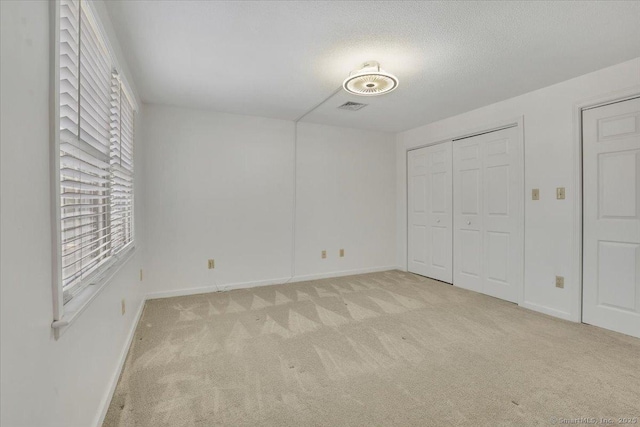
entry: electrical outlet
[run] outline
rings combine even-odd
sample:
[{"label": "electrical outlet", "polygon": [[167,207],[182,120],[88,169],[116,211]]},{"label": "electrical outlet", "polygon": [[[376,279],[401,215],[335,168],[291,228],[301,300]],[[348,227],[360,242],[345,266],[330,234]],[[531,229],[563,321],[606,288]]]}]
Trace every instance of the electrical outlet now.
[{"label": "electrical outlet", "polygon": [[340,257],[344,257],[345,254],[344,249],[340,249],[339,254]]},{"label": "electrical outlet", "polygon": [[321,258],[323,259],[327,259],[325,258],[327,257],[326,250],[322,250],[321,254]]},{"label": "electrical outlet", "polygon": [[557,288],[564,288],[564,277],[562,276],[556,276],[555,284]]},{"label": "electrical outlet", "polygon": [[565,199],[565,188],[563,187],[558,187],[556,190],[556,196],[558,200],[562,200]]},{"label": "electrical outlet", "polygon": [[208,269],[214,269],[215,267],[215,260],[213,259],[209,259],[208,262]]},{"label": "electrical outlet", "polygon": [[144,270],[140,269],[140,273],[139,280],[142,281],[143,281],[143,271]]},{"label": "electrical outlet", "polygon": [[532,189],[532,200],[539,200],[539,189],[535,188],[537,189]]},{"label": "electrical outlet", "polygon": [[123,298],[121,302],[121,311],[122,315],[124,315],[126,311],[126,302],[124,298]]}]

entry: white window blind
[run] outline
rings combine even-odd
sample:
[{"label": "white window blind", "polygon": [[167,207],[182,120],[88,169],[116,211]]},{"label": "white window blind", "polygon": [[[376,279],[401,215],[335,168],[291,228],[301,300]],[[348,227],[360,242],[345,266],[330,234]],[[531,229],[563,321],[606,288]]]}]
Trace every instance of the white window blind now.
[{"label": "white window blind", "polygon": [[133,158],[134,110],[131,102],[123,88],[115,72],[112,78],[111,112],[111,158],[110,162],[111,170],[111,214],[112,248],[115,254],[128,245],[133,239]]},{"label": "white window blind", "polygon": [[134,110],[120,80],[114,72],[111,56],[90,8],[81,0],[60,0],[59,84],[60,116],[60,218],[61,244],[60,259],[64,304],[92,281],[114,260],[114,256],[133,241],[133,124]]}]

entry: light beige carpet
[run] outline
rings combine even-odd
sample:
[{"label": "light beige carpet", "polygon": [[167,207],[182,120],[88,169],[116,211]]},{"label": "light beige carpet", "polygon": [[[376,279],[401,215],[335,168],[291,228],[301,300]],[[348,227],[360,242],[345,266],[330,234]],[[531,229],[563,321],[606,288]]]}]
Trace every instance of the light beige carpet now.
[{"label": "light beige carpet", "polygon": [[640,340],[587,325],[577,324],[542,315],[503,301],[407,273],[392,271],[340,278],[149,301],[146,306],[105,421],[104,426],[300,426],[551,425],[564,419],[640,417]]}]

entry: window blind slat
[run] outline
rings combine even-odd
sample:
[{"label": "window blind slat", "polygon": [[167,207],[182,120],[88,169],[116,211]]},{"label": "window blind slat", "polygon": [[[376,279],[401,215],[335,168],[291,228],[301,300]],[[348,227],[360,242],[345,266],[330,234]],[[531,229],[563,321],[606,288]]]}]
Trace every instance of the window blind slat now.
[{"label": "window blind slat", "polygon": [[87,83],[90,85],[84,85],[83,90],[81,95],[85,102],[84,107],[90,107],[94,109],[99,109],[99,111],[96,111],[107,124],[106,128],[108,128],[108,120],[106,120],[110,115],[110,111],[107,110],[107,105],[104,104],[104,99],[105,95],[100,91],[95,88],[91,79],[87,79]]},{"label": "window blind slat", "polygon": [[76,169],[66,168],[61,168],[61,174],[66,177],[75,178],[81,182],[91,184],[96,184],[103,185],[109,183],[109,179],[100,178],[93,174]]},{"label": "window blind slat", "polygon": [[[87,277],[91,277],[92,274],[97,271],[111,260],[109,257],[103,257],[103,258],[94,263],[90,265],[84,270],[81,273]],[[64,302],[65,304],[79,292],[83,288],[68,288],[64,293]],[[63,275],[63,283],[66,283],[71,280],[72,280]]]},{"label": "window blind slat", "polygon": [[89,239],[85,239],[69,244],[65,245],[66,251],[63,252],[63,260],[65,257],[67,258],[73,255],[74,256],[78,253],[85,251],[88,247],[93,247],[97,244],[99,244],[101,240],[109,239],[110,241],[111,235],[107,234],[101,237],[97,238]]},{"label": "window blind slat", "polygon": [[103,227],[102,229],[98,229],[92,226],[87,227],[82,227],[63,233],[63,240],[64,244],[68,244],[74,241],[79,238],[94,237],[94,233],[106,233],[110,232],[108,227]]},{"label": "window blind slat", "polygon": [[102,192],[102,191],[106,192],[108,188],[101,186],[97,185],[89,184],[83,182],[66,179],[61,181],[61,187],[64,189],[69,189],[81,191],[97,191]]},{"label": "window blind slat", "polygon": [[67,204],[60,206],[63,211],[73,211],[92,210],[90,211],[97,210],[101,211],[108,209],[108,204],[104,204],[100,205],[101,204],[85,203],[86,204],[78,203],[70,203],[72,204]]},{"label": "window blind slat", "polygon": [[90,194],[73,192],[69,191],[64,191],[61,195],[63,199],[74,199],[89,200],[93,199],[97,200],[102,199],[108,199],[109,195],[108,194],[102,195]]},{"label": "window blind slat", "polygon": [[[81,263],[73,263],[63,268],[63,282],[68,286],[72,283],[87,276],[94,271],[93,267],[106,258],[109,252],[107,248],[101,252],[91,254],[93,255],[90,259],[83,258],[78,261],[84,261]],[[75,290],[70,290],[74,293]]]},{"label": "window blind slat", "polygon": [[115,184],[126,187],[131,189],[133,185],[133,183],[132,182],[118,177],[114,175],[113,179],[112,177],[112,182]]},{"label": "window blind slat", "polygon": [[85,162],[90,163],[100,168],[108,168],[110,161],[108,155],[96,149],[91,145],[83,141],[76,139],[65,141],[61,136],[61,150],[74,157]]},{"label": "window blind slat", "polygon": [[64,168],[73,169],[88,173],[98,177],[109,177],[109,171],[91,164],[83,161],[71,155],[63,154],[61,157],[61,167]]},{"label": "window blind slat", "polygon": [[109,70],[96,70],[86,65],[89,58],[82,57],[80,70],[84,91],[83,95],[87,96],[88,99],[93,98],[93,102],[103,102],[103,99],[108,96],[108,86],[105,87],[105,82],[100,80],[101,75]]},{"label": "window blind slat", "polygon": [[64,249],[63,256],[85,249],[86,245],[91,245],[96,242],[95,237],[93,236],[86,236],[67,243],[63,246]]},{"label": "window blind slat", "polygon": [[64,235],[63,242],[63,246],[73,242],[79,239],[82,239],[88,237],[93,237],[94,231],[103,232],[103,231],[107,231],[110,229],[107,227],[102,228],[104,229],[97,230],[91,229],[93,230],[85,232],[78,234],[79,233],[72,234],[74,233],[68,233]]},{"label": "window blind slat", "polygon": [[106,214],[105,212],[92,212],[90,213],[77,213],[76,215],[70,214],[66,216],[63,216],[61,220],[64,221],[76,221],[84,219],[90,219],[99,216],[107,215]]}]

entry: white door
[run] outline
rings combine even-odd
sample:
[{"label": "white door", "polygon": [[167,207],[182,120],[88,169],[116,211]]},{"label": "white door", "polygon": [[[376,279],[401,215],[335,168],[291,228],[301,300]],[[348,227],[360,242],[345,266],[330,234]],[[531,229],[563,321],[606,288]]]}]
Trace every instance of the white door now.
[{"label": "white door", "polygon": [[408,158],[408,271],[452,284],[452,156],[451,141],[415,150],[409,151]]},{"label": "white door", "polygon": [[640,337],[640,98],[592,109],[583,112],[583,261],[583,322],[634,336]]},{"label": "white door", "polygon": [[454,249],[453,283],[458,286],[514,302],[519,302],[523,284],[523,236],[524,232],[523,209],[523,184],[521,164],[522,143],[518,126],[506,129],[453,141]]}]

